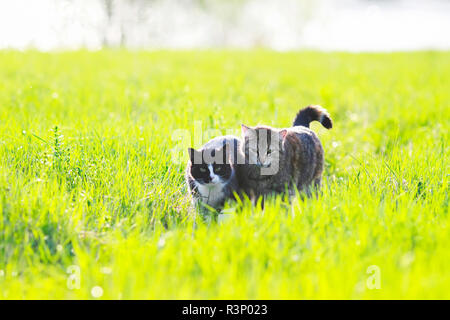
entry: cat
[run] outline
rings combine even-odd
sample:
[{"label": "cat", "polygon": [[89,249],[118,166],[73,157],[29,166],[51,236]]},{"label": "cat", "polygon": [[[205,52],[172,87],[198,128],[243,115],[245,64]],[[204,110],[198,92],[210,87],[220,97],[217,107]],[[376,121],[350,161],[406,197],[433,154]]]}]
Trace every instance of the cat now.
[{"label": "cat", "polygon": [[185,178],[188,189],[192,196],[193,203],[196,205],[204,204],[217,210],[221,209],[227,199],[233,198],[234,193],[238,191],[239,187],[235,168],[236,156],[239,144],[239,138],[234,136],[229,135],[214,138],[197,150],[188,147],[189,159],[187,166]]},{"label": "cat", "polygon": [[319,188],[321,183],[324,159],[324,151],[321,143],[317,136],[309,127],[311,121],[317,120],[327,129],[332,129],[332,120],[326,110],[316,105],[311,105],[298,112],[291,128],[278,129],[267,126],[248,127],[242,124],[242,140],[240,152],[245,158],[245,164],[237,166],[237,171],[240,181],[240,185],[243,190],[251,199],[255,200],[261,196],[273,193],[281,193],[287,190],[290,196],[294,195],[296,189],[300,192],[305,192],[309,197],[311,193],[311,186]]}]

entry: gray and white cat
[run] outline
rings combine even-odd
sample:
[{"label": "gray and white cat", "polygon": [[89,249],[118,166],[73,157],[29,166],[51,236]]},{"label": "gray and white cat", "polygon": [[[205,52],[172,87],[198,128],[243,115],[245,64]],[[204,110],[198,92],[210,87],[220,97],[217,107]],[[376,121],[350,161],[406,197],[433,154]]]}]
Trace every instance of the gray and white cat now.
[{"label": "gray and white cat", "polygon": [[185,178],[190,193],[191,193],[194,204],[198,205],[201,203],[218,210],[222,207],[227,199],[233,198],[234,192],[238,192],[238,182],[235,169],[236,157],[239,144],[239,138],[234,136],[225,136],[217,137],[209,141],[198,150],[191,148],[188,149],[190,159],[188,161]]}]

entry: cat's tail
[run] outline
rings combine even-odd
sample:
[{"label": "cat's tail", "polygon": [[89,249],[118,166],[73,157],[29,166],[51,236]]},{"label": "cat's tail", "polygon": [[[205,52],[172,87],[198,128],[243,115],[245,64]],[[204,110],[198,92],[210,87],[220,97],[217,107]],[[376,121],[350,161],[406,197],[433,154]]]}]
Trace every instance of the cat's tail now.
[{"label": "cat's tail", "polygon": [[310,122],[315,121],[319,121],[325,128],[330,129],[332,128],[332,119],[328,113],[325,109],[318,105],[309,105],[298,112],[293,123],[293,126],[303,126],[309,128]]}]

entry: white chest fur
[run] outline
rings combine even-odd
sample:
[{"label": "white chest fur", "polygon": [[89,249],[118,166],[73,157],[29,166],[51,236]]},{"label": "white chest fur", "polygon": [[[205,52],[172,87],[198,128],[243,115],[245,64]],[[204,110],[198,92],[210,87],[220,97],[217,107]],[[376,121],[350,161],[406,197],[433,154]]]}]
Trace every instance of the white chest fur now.
[{"label": "white chest fur", "polygon": [[220,204],[220,202],[224,200],[225,195],[223,191],[224,187],[224,183],[218,183],[200,184],[196,182],[195,182],[197,189],[201,196],[201,201],[213,207],[214,207]]}]

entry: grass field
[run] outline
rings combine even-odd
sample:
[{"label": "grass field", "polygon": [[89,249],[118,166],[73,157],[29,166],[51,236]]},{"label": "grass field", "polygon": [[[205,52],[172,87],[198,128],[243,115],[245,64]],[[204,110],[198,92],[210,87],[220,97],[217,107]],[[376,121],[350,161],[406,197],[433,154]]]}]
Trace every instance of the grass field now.
[{"label": "grass field", "polygon": [[[152,298],[260,298],[283,299],[450,298],[450,217],[448,212],[450,96],[450,52],[429,52],[380,54],[358,54],[303,52],[295,53],[214,51],[168,52],[117,51],[49,53],[0,51],[0,298],[113,299]],[[298,109],[309,104],[319,104],[327,108],[334,120],[334,128],[329,132],[316,123],[311,127],[318,133],[325,150],[326,165],[322,192],[317,199],[296,199],[290,204],[280,197],[268,201],[264,212],[245,203],[228,205],[226,219],[207,225],[190,211],[183,176],[187,155],[181,152],[182,162],[176,161],[177,150],[183,150],[179,137],[190,138],[195,148],[207,141],[211,128],[223,134],[229,129],[239,134],[240,124],[255,125],[289,126]]]}]

